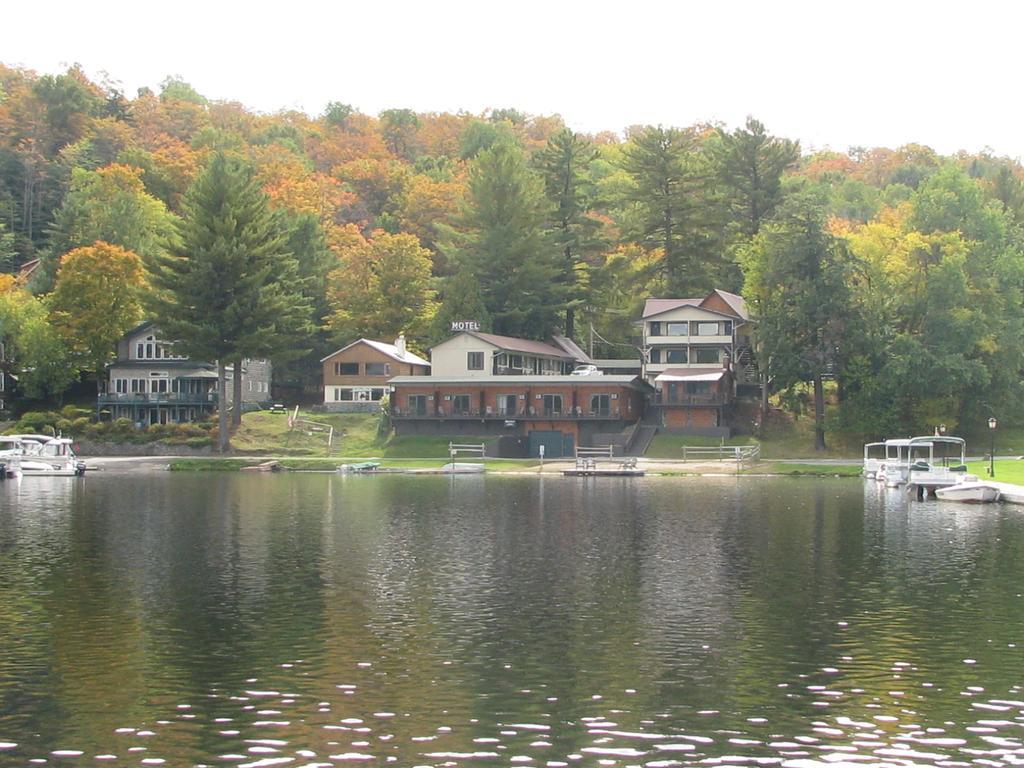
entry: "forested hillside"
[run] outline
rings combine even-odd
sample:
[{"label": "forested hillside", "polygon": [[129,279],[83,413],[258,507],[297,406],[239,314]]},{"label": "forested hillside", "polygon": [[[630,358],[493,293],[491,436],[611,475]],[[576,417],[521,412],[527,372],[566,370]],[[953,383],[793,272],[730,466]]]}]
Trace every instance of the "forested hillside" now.
[{"label": "forested hillside", "polygon": [[[922,145],[805,152],[796,137],[777,137],[752,117],[744,126],[613,126],[601,135],[576,135],[556,116],[527,115],[509,107],[482,114],[419,113],[396,107],[371,116],[339,100],[318,117],[295,112],[260,115],[237,103],[209,101],[181,79],[168,78],[156,92],[121,93],[115,84],[91,82],[79,69],[44,75],[0,65],[0,273],[0,328],[26,397],[59,395],[75,371],[98,372],[113,353],[109,341],[166,303],[167,276],[153,273],[188,240],[190,186],[217,156],[244,166],[272,210],[275,243],[290,255],[277,276],[300,292],[306,339],[281,359],[278,376],[293,383],[316,378],[318,357],[359,336],[390,340],[402,331],[420,352],[444,336],[451,320],[476,319],[496,333],[540,338],[559,330],[586,344],[593,330],[599,356],[632,357],[643,298],[697,296],[715,287],[744,294],[759,323],[758,362],[783,405],[817,381],[835,394],[834,427],[854,434],[883,435],[983,420],[991,413],[1018,424],[1024,416],[1020,376],[1024,365],[1024,171],[1018,162],[985,154],[942,157]],[[41,260],[26,286],[12,279],[23,264]]]}]

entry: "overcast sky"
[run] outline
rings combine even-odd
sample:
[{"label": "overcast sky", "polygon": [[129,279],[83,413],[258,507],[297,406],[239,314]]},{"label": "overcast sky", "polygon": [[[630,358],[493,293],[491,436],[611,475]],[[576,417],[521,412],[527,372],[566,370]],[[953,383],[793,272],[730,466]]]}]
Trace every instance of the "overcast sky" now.
[{"label": "overcast sky", "polygon": [[1018,0],[960,2],[903,0],[817,0],[692,2],[520,0],[310,2],[306,0],[272,3],[180,0],[176,2],[96,2],[39,0],[4,5],[0,62],[52,74],[77,61],[92,78],[105,71],[132,96],[140,85],[155,88],[168,75],[180,75],[208,98],[235,100],[263,113],[297,108],[316,116],[329,100],[349,103],[371,115],[388,108],[478,113],[487,108],[514,107],[531,114],[559,114],[576,130],[595,132],[645,123],[682,126],[715,120],[734,127],[753,114],[777,134],[800,139],[805,148],[926,144],[944,154],[990,148],[998,155],[1024,157],[1024,107],[1020,84],[1024,4]]}]

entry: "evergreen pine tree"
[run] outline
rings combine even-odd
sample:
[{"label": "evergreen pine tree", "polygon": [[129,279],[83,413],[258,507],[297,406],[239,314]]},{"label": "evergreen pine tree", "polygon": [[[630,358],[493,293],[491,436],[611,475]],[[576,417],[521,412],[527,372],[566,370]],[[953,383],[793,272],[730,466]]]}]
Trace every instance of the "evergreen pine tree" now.
[{"label": "evergreen pine tree", "polygon": [[539,167],[544,178],[546,195],[553,207],[551,218],[552,236],[561,254],[561,281],[566,290],[565,335],[572,337],[575,331],[575,313],[577,308],[586,302],[589,291],[589,258],[600,251],[602,244],[597,234],[601,224],[589,214],[590,204],[585,173],[589,164],[597,158],[597,151],[589,141],[567,129],[563,129],[551,137],[546,148],[538,154]]},{"label": "evergreen pine tree", "polygon": [[301,327],[302,310],[309,307],[291,280],[295,270],[294,260],[286,251],[280,230],[249,168],[240,161],[218,152],[190,188],[184,203],[185,215],[179,229],[180,238],[164,256],[148,259],[156,292],[152,305],[161,328],[191,358],[217,360],[219,379],[219,446],[222,451],[228,447],[225,371],[228,361],[234,361],[237,373],[241,357],[270,356],[281,350]]},{"label": "evergreen pine tree", "polygon": [[479,283],[481,297],[496,333],[542,339],[560,326],[559,317],[565,308],[564,287],[559,281],[558,251],[547,232],[548,208],[541,179],[527,167],[522,150],[514,144],[502,142],[479,154],[471,169],[467,200],[456,229],[447,228],[444,248],[461,270],[469,270]]}]

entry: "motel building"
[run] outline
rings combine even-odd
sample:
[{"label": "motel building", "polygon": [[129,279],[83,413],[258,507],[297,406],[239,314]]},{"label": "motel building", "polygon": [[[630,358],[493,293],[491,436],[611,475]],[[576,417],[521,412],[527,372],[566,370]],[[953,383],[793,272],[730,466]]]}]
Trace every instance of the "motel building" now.
[{"label": "motel building", "polygon": [[431,349],[431,371],[429,376],[399,376],[391,379],[391,420],[397,434],[426,434],[498,437],[498,454],[508,456],[539,456],[543,445],[545,457],[572,456],[576,446],[608,443],[641,418],[647,397],[654,391],[639,375],[573,375],[574,369],[595,364],[572,340],[556,336],[549,343],[464,330]]}]

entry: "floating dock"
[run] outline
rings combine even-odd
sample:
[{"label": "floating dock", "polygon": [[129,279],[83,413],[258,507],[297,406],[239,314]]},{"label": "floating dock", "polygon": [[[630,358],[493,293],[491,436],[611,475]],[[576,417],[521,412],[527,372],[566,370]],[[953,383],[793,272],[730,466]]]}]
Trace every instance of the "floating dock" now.
[{"label": "floating dock", "polygon": [[645,475],[645,470],[641,469],[617,468],[575,468],[563,470],[563,476],[582,477],[641,477]]}]

